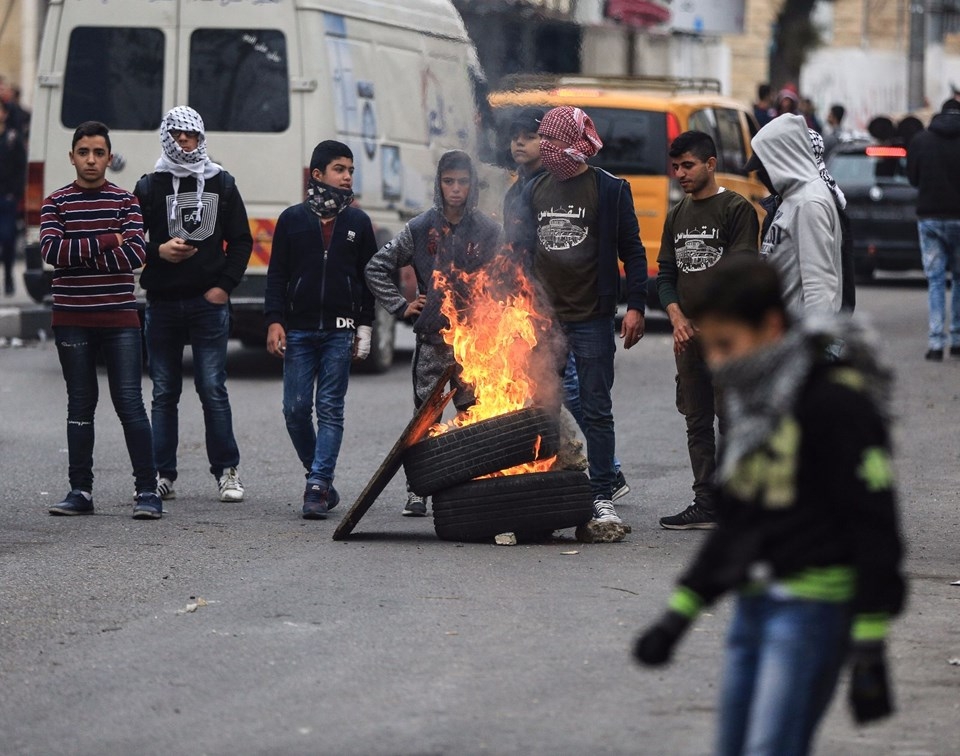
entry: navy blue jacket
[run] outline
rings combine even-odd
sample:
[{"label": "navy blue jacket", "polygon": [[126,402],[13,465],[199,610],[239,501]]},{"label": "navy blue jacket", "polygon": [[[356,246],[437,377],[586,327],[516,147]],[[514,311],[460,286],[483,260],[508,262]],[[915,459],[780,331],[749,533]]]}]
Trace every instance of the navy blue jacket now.
[{"label": "navy blue jacket", "polygon": [[274,235],[267,277],[264,308],[267,324],[280,323],[288,330],[355,330],[357,326],[373,324],[375,300],[364,280],[364,268],[378,249],[370,218],[358,208],[348,207],[336,217],[329,251],[325,247],[319,218],[304,202],[286,209],[278,219]]},{"label": "navy blue jacket", "polygon": [[[621,298],[621,278],[618,260],[623,261],[626,277],[625,300],[628,308],[645,313],[648,274],[645,249],[642,243],[631,191],[628,182],[601,169],[593,168],[597,179],[599,200],[598,215],[599,239],[598,314],[613,315]],[[523,189],[522,196],[518,205],[521,209],[518,220],[512,224],[505,218],[508,234],[516,234],[511,240],[516,250],[532,259],[537,247],[537,229],[532,202],[534,189],[547,175],[543,174],[528,182]]]}]

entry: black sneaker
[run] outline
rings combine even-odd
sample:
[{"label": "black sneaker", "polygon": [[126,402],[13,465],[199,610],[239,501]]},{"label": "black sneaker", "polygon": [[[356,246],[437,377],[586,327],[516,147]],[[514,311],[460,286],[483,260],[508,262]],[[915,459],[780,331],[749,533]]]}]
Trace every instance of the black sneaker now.
[{"label": "black sneaker", "polygon": [[425,498],[411,492],[408,496],[406,504],[402,512],[402,516],[409,517],[425,517],[427,513],[427,503]]},{"label": "black sneaker", "polygon": [[136,502],[134,506],[132,515],[134,519],[161,519],[163,512],[163,505],[160,496],[153,492],[139,492],[136,497]]},{"label": "black sneaker", "polygon": [[49,514],[54,515],[72,516],[75,515],[87,515],[95,513],[92,498],[88,499],[80,490],[74,489],[67,494],[62,501],[48,509]]},{"label": "black sneaker", "polygon": [[631,491],[630,487],[621,471],[617,471],[615,483],[613,488],[612,501],[616,501],[625,496]]},{"label": "black sneaker", "polygon": [[926,352],[925,358],[927,361],[931,361],[942,362],[944,354],[943,349],[931,349]]},{"label": "black sneaker", "polygon": [[331,485],[321,482],[308,482],[304,493],[302,515],[303,519],[325,519],[329,511],[336,507],[339,502],[339,494]]},{"label": "black sneaker", "polygon": [[712,530],[717,528],[717,521],[714,513],[704,509],[698,502],[694,502],[681,513],[660,519],[659,523],[662,528],[673,530]]}]

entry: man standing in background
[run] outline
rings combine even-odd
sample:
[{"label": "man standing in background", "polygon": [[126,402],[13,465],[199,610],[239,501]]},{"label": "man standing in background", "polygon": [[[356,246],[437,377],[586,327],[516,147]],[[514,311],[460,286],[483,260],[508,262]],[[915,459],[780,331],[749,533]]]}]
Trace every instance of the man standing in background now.
[{"label": "man standing in background", "polygon": [[716,394],[697,330],[688,318],[690,301],[698,292],[707,273],[737,256],[758,257],[759,222],[755,208],[743,196],[718,185],[716,178],[717,152],[714,140],[705,132],[691,131],[680,135],[670,146],[669,155],[674,172],[686,196],[667,214],[659,256],[658,294],[672,324],[677,371],[676,406],[686,420],[688,450],[694,477],[694,501],[680,513],[660,520],[662,528],[675,530],[712,529],[717,527],[713,480],[716,469],[716,446],[715,419],[719,417],[721,433],[725,424],[720,400]]}]

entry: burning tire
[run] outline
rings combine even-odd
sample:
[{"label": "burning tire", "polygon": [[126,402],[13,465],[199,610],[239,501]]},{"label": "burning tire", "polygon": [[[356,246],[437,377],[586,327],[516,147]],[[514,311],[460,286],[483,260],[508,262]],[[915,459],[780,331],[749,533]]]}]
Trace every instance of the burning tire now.
[{"label": "burning tire", "polygon": [[468,426],[452,430],[414,445],[404,454],[404,467],[411,490],[422,496],[428,496],[479,477],[556,455],[560,445],[559,423],[557,417],[540,408],[526,408]]},{"label": "burning tire", "polygon": [[434,524],[439,539],[458,541],[485,540],[502,533],[512,532],[520,536],[539,534],[583,525],[593,517],[593,498],[587,476],[580,472],[558,471],[510,476],[471,481],[436,494],[433,500]]}]

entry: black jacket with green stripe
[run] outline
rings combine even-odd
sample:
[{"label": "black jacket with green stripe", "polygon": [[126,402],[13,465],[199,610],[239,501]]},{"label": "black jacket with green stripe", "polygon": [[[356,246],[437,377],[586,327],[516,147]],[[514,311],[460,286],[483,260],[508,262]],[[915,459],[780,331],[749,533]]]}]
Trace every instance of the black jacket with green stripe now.
[{"label": "black jacket with green stripe", "polygon": [[722,485],[717,498],[719,527],[707,538],[695,561],[682,578],[670,606],[690,617],[729,590],[750,588],[760,578],[780,584],[789,596],[850,603],[858,620],[879,619],[900,613],[906,594],[901,568],[903,549],[899,528],[887,425],[864,390],[862,374],[837,363],[819,365],[814,369],[791,414],[786,415],[766,445],[740,462],[731,479]]}]

